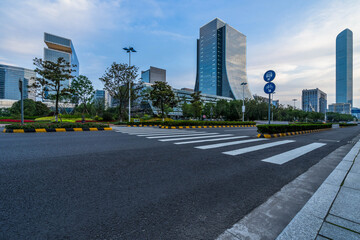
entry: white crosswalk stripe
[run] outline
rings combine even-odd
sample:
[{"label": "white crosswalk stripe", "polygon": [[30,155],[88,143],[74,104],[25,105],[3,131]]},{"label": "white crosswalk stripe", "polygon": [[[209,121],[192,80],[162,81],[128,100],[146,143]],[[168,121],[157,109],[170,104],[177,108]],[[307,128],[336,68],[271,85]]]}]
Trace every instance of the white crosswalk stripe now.
[{"label": "white crosswalk stripe", "polygon": [[228,137],[222,138],[210,139],[198,140],[182,142],[177,142],[173,144],[175,144],[179,145],[186,144],[199,143],[203,142],[220,141],[226,140],[239,139],[249,137],[247,136],[237,136],[233,137]]},{"label": "white crosswalk stripe", "polygon": [[169,138],[182,137],[196,136],[209,135],[218,135],[218,133],[203,133],[199,134],[197,133],[193,133],[195,134],[191,134],[177,135],[172,135],[160,136],[146,137],[149,139],[165,138]]},{"label": "white crosswalk stripe", "polygon": [[262,160],[262,161],[271,163],[281,165],[292,160],[310,152],[316,149],[326,145],[325,143],[313,143],[285,152]]},{"label": "white crosswalk stripe", "polygon": [[[251,138],[248,136],[241,136],[228,133],[207,132],[196,130],[170,129],[148,128],[116,128],[115,131],[119,133],[133,135],[146,138],[152,140],[157,140],[161,142],[171,142],[177,145],[185,145],[198,144],[210,142],[214,142],[214,144],[201,145],[193,146],[194,148],[203,150],[234,146],[244,144],[248,144],[251,146],[246,146],[242,148],[238,148],[227,151],[218,151],[224,154],[234,156],[248,153],[296,142],[293,140],[280,140],[260,138]],[[313,143],[302,146],[296,148],[261,160],[263,162],[279,165],[281,165],[300,157],[317,149],[326,145],[326,143]],[[263,141],[270,141],[267,143],[263,143]]]},{"label": "white crosswalk stripe", "polygon": [[233,136],[233,134],[224,134],[222,135],[214,135],[198,136],[198,135],[190,137],[178,138],[162,139],[158,140],[164,142],[171,141],[188,140],[194,139],[211,138],[218,137]]},{"label": "white crosswalk stripe", "polygon": [[263,149],[268,148],[285,144],[295,142],[294,140],[284,140],[282,141],[278,141],[270,143],[258,145],[256,146],[248,147],[235,150],[224,152],[222,153],[224,154],[231,155],[233,156],[242,154],[246,153]]},{"label": "white crosswalk stripe", "polygon": [[195,148],[202,149],[210,149],[223,147],[228,146],[241,144],[246,143],[261,141],[266,141],[267,139],[262,138],[258,138],[256,139],[252,139],[236,141],[223,143],[215,144],[200,146],[195,147]]}]

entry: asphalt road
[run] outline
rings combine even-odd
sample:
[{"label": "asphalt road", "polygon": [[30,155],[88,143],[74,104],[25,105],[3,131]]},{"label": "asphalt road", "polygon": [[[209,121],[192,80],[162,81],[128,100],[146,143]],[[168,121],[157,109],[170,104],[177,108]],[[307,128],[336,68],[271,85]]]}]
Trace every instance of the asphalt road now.
[{"label": "asphalt road", "polygon": [[[360,127],[350,127],[316,133],[258,141],[249,141],[221,147],[205,149],[195,148],[207,145],[246,140],[255,140],[256,128],[197,129],[188,130],[161,130],[157,128],[119,128],[115,131],[107,132],[32,133],[22,134],[0,134],[0,239],[213,239],[235,223],[287,184],[337,148],[345,144],[360,133]],[[243,138],[181,144],[174,144],[181,142],[198,141],[243,136]],[[286,140],[292,140],[280,145],[259,149],[260,145],[278,143]],[[290,160],[292,154],[278,155],[288,151],[304,155]],[[279,160],[289,160],[280,165],[270,162]],[[157,135],[159,131],[169,133],[169,137]],[[182,131],[191,136],[174,136]],[[193,136],[199,133],[217,133],[205,135]],[[243,153],[238,155],[228,155],[238,153],[240,148]],[[318,147],[314,150],[306,150],[310,147]],[[145,133],[149,136],[136,136]],[[226,135],[217,137],[213,135]]]}]

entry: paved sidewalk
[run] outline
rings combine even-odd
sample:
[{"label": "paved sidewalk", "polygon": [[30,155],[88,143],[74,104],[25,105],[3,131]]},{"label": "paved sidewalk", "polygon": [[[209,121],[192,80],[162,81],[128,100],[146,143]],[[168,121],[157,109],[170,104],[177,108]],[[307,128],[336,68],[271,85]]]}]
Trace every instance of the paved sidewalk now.
[{"label": "paved sidewalk", "polygon": [[342,239],[347,240],[356,239],[360,239],[360,153],[360,140],[355,145],[324,182],[301,210],[293,219],[277,238],[278,240],[299,239]]}]

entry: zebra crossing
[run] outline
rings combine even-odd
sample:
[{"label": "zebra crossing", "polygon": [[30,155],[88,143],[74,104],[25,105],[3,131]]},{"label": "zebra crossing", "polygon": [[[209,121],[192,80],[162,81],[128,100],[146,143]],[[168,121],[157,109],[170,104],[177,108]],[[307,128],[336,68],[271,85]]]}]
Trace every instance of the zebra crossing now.
[{"label": "zebra crossing", "polygon": [[[237,156],[265,149],[273,149],[279,146],[297,142],[294,140],[277,140],[279,141],[263,138],[256,138],[249,136],[236,135],[231,133],[224,133],[208,132],[192,130],[171,129],[149,128],[116,128],[115,132],[132,135],[162,142],[170,142],[176,145],[194,145],[193,147],[201,150],[220,149],[231,146],[235,149],[231,150],[225,150],[220,153],[231,156]],[[261,161],[273,164],[281,165],[313,151],[326,145],[326,143],[315,142],[293,149],[284,152],[261,160]],[[241,147],[242,144],[248,144],[244,147]],[[256,145],[248,146],[250,144],[254,144]]]}]

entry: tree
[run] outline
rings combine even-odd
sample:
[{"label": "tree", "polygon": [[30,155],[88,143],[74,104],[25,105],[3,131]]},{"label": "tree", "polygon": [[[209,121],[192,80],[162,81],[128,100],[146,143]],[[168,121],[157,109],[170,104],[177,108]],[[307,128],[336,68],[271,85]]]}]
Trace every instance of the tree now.
[{"label": "tree", "polygon": [[40,59],[36,58],[33,60],[36,67],[35,72],[41,77],[35,77],[35,82],[29,88],[35,88],[38,96],[45,97],[55,101],[55,121],[58,122],[59,108],[59,101],[63,98],[67,96],[71,95],[71,90],[69,84],[70,80],[74,78],[71,74],[74,70],[72,69],[72,65],[63,58],[59,57],[56,62],[48,61],[43,61],[40,57]]},{"label": "tree", "polygon": [[194,117],[199,119],[200,117],[201,119],[201,115],[203,104],[203,103],[201,99],[201,91],[199,91],[191,94],[192,100],[190,101],[192,106]]},{"label": "tree", "polygon": [[193,112],[191,104],[189,104],[185,101],[182,105],[182,110],[184,119],[185,118],[192,118],[193,116]]},{"label": "tree", "polygon": [[209,103],[205,103],[203,109],[203,111],[202,111],[204,115],[206,115],[207,118],[211,118],[212,119],[214,115],[215,108],[215,104],[213,103],[207,102]]},{"label": "tree", "polygon": [[[50,113],[50,109],[44,104],[41,102],[35,102],[34,100],[30,99],[24,99],[24,115],[29,116],[45,116],[49,114]],[[16,115],[20,115],[21,111],[21,101],[16,101],[9,110],[11,114]]]},{"label": "tree", "polygon": [[72,81],[71,85],[72,95],[73,102],[77,105],[79,104],[83,104],[82,113],[82,117],[84,122],[84,116],[85,112],[89,113],[88,105],[93,97],[94,95],[94,89],[92,83],[86,76],[80,75]]},{"label": "tree", "polygon": [[177,100],[176,100],[174,92],[172,90],[171,86],[169,86],[166,82],[162,82],[158,81],[152,86],[152,90],[150,92],[149,98],[154,106],[160,108],[161,114],[161,115],[164,119],[164,115],[166,108],[172,108],[176,106],[177,106]]},{"label": "tree", "polygon": [[119,120],[122,121],[126,116],[126,110],[127,102],[129,98],[129,84],[130,82],[131,96],[131,101],[135,100],[138,96],[138,92],[140,91],[141,87],[140,85],[136,85],[135,81],[138,75],[137,72],[138,68],[134,66],[129,66],[126,64],[119,64],[115,62],[107,69],[104,75],[100,79],[104,84],[104,89],[108,91],[112,98],[118,101],[118,108]]}]

